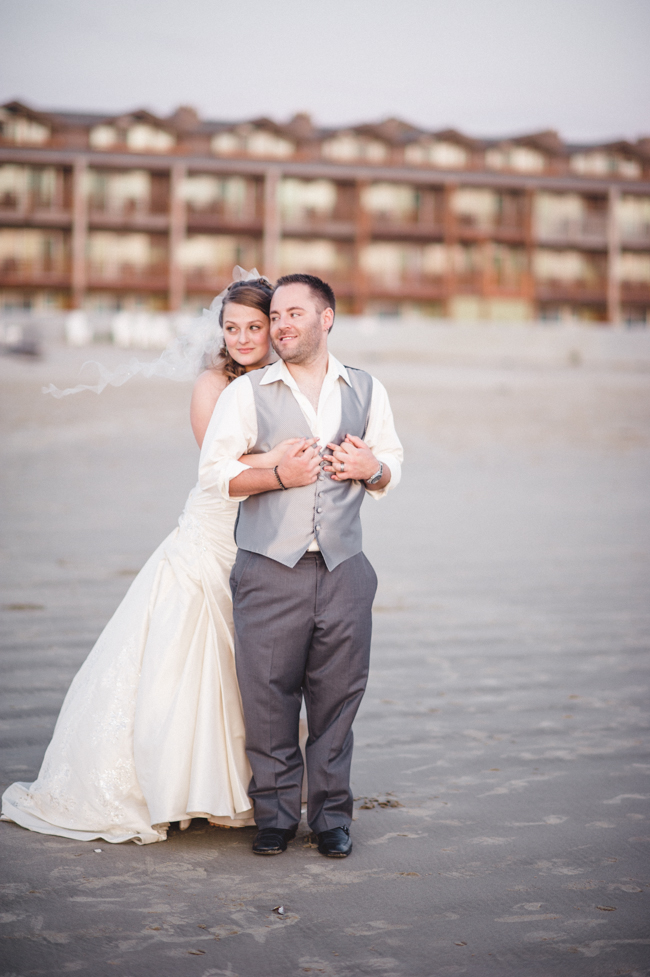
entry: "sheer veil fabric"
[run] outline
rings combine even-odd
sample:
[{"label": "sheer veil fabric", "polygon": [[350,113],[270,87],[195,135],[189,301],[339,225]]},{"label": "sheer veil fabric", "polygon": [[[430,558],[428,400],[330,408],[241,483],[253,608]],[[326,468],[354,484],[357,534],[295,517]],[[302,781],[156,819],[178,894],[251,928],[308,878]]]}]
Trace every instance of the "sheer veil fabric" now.
[{"label": "sheer veil fabric", "polygon": [[[36,782],[11,784],[2,798],[2,817],[37,832],[86,841],[98,839],[116,843],[131,840],[141,844],[165,840],[169,822],[204,816],[217,825],[242,826],[253,824],[251,804],[246,791],[250,779],[240,695],[236,677],[229,575],[236,552],[233,533],[238,503],[224,500],[215,489],[197,484],[191,492],[178,524],[145,564],[74,679],[66,697]],[[207,331],[201,341],[201,359],[206,353]],[[191,355],[197,360],[199,342]]]},{"label": "sheer veil fabric", "polygon": [[[179,381],[190,381],[195,379],[208,362],[212,362],[222,343],[222,332],[219,322],[219,314],[227,289],[224,289],[212,302],[209,309],[204,309],[202,316],[192,319],[187,329],[169,344],[159,357],[151,361],[143,362],[134,357],[120,364],[112,372],[96,360],[88,360],[81,368],[94,367],[100,375],[96,384],[83,383],[62,390],[51,384],[42,388],[42,392],[60,398],[86,391],[101,393],[108,385],[120,386],[136,375],[148,378],[156,377]],[[233,268],[233,281],[247,281],[261,278],[256,268],[248,272],[240,266]]]}]

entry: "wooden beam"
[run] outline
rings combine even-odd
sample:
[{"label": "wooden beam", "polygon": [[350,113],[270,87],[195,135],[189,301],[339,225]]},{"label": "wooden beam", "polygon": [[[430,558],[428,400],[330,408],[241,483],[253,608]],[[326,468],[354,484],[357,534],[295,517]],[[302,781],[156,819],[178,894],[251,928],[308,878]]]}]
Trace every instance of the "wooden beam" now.
[{"label": "wooden beam", "polygon": [[281,220],[279,206],[279,185],[282,174],[279,167],[270,167],[265,171],[264,186],[263,243],[263,264],[262,273],[273,282],[277,279],[279,270],[279,249],[281,237]]},{"label": "wooden beam", "polygon": [[353,210],[354,232],[352,282],[352,314],[362,314],[365,310],[368,294],[367,278],[362,266],[362,255],[371,238],[371,222],[370,215],[363,205],[362,200],[363,193],[369,184],[368,181],[356,181],[354,188],[354,203]]},{"label": "wooden beam", "polygon": [[74,159],[73,170],[72,203],[72,226],[71,257],[72,261],[71,278],[72,293],[71,302],[73,308],[83,308],[87,284],[87,255],[86,257],[88,226],[87,178],[87,161],[85,157],[79,156]]},{"label": "wooden beam", "polygon": [[443,190],[443,202],[442,213],[445,254],[444,291],[445,292],[444,313],[446,317],[450,317],[451,307],[451,300],[456,293],[457,284],[455,247],[457,243],[457,223],[452,204],[452,197],[458,187],[455,183],[445,183]]},{"label": "wooden beam", "polygon": [[175,163],[170,170],[169,233],[169,263],[168,300],[169,310],[178,311],[182,306],[185,294],[185,275],[180,259],[180,249],[186,235],[187,210],[185,201],[183,197],[183,184],[187,173],[187,169],[184,163]]},{"label": "wooden beam", "polygon": [[607,257],[607,313],[608,321],[614,325],[619,325],[621,321],[620,259],[620,235],[618,219],[618,206],[620,198],[620,191],[618,187],[610,187],[608,194],[607,237],[608,252]]}]

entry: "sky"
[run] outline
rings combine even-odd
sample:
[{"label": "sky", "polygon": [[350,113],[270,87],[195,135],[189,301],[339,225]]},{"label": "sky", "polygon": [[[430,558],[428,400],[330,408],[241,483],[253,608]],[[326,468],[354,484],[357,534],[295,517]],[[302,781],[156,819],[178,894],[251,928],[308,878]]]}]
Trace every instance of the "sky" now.
[{"label": "sky", "polygon": [[205,119],[234,120],[266,115],[281,122],[304,110],[320,125],[344,125],[396,116],[428,129],[454,127],[474,136],[502,136],[553,128],[569,141],[593,141],[650,135],[650,0],[244,0],[0,0],[0,103],[17,98],[37,108],[120,112],[141,107],[164,116],[181,104],[194,106]]}]

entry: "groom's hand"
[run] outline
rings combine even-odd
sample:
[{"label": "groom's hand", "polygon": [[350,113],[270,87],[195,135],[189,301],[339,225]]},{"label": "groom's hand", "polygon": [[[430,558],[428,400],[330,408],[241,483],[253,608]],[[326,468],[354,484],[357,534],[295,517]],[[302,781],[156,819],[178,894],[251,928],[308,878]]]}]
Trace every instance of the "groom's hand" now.
[{"label": "groom's hand", "polygon": [[314,483],[317,479],[320,469],[321,458],[316,443],[318,439],[301,439],[287,448],[277,467],[277,471],[282,483],[286,488],[303,486]]},{"label": "groom's hand", "polygon": [[352,435],[347,435],[340,446],[333,443],[326,445],[333,453],[324,455],[324,459],[330,463],[323,469],[331,474],[331,478],[336,481],[353,480],[364,481],[374,475],[378,471],[379,463],[371,451],[362,439]]}]

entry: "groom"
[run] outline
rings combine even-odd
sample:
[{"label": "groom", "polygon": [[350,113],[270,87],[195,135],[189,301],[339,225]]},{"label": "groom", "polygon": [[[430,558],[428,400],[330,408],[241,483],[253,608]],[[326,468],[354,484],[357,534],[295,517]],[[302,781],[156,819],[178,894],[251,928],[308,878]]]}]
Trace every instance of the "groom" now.
[{"label": "groom", "polygon": [[[371,610],[377,578],[362,549],[359,509],[367,491],[378,499],[399,482],[402,454],[385,388],[367,373],[341,365],[328,351],[327,338],[334,321],[335,297],[329,285],[314,276],[299,274],[279,278],[271,304],[271,339],[280,361],[235,380],[222,395],[215,410],[216,439],[219,443],[222,493],[241,502],[235,535],[239,551],[231,574],[237,671],[245,716],[247,753],[252,770],[250,789],[258,831],[252,850],[262,855],[280,854],[295,835],[300,819],[303,762],[298,740],[300,704],[305,697],[309,730],[306,752],[308,779],[308,821],[323,856],[346,857],[353,848],[349,833],[353,801],[349,780],[353,741],[351,727],[367,683],[371,633]],[[266,451],[286,438],[298,438],[273,469],[250,468],[236,460],[244,453]]]}]

